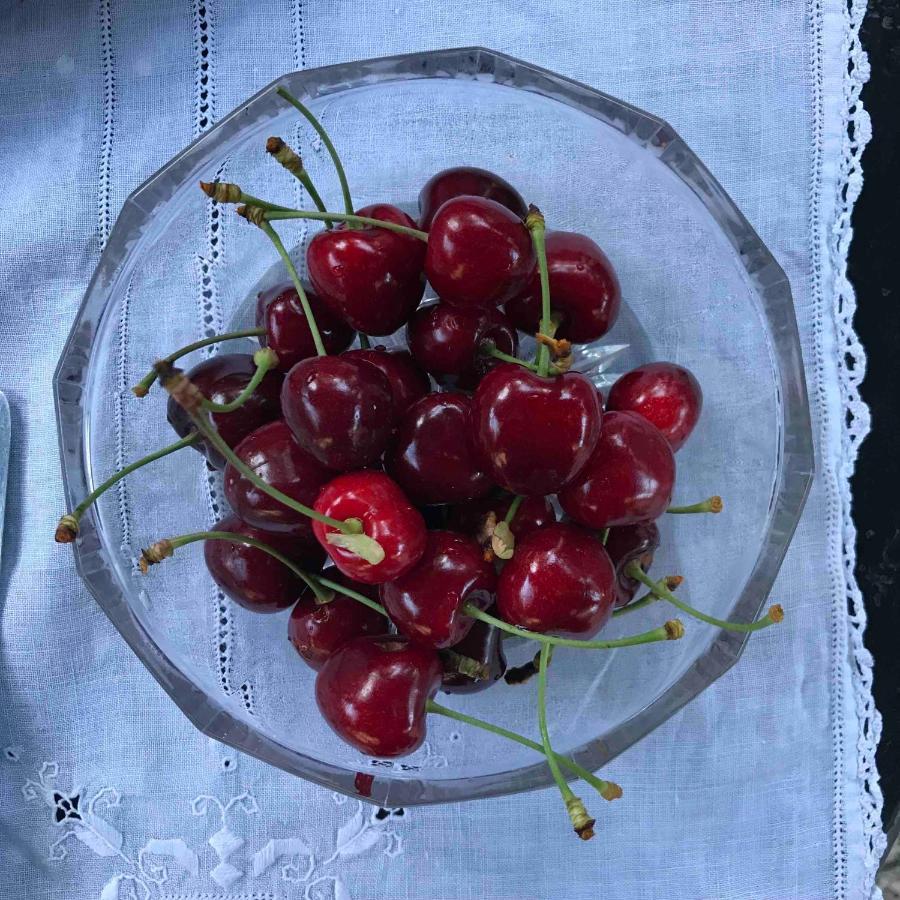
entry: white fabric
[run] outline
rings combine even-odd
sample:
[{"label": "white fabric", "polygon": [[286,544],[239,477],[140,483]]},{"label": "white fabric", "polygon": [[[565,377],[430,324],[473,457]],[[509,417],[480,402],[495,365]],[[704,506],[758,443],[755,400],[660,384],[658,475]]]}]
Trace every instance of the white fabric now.
[{"label": "white fabric", "polygon": [[[9,898],[211,900],[398,898],[862,898],[877,893],[873,877],[883,843],[874,752],[880,724],[870,696],[871,660],[861,641],[865,615],[852,575],[854,538],[847,480],[869,420],[856,390],[865,362],[850,325],[856,300],[845,276],[850,210],[861,185],[859,158],[869,124],[858,98],[867,64],[855,38],[865,3],[824,0],[613,0],[602,3],[465,0],[376,4],[354,0],[193,0],[4,3],[0,157],[0,383],[13,409],[13,458],[0,590],[0,894]],[[64,338],[120,204],[131,189],[212,122],[283,71],[358,57],[472,43],[492,46],[592,84],[667,118],[709,165],[785,267],[793,286],[811,394],[819,474],[775,593],[790,613],[785,625],[754,637],[739,666],[673,719],[610,766],[608,774],[626,788],[626,798],[602,809],[599,837],[586,846],[573,839],[551,792],[374,817],[372,811],[236,754],[196,733],[124,645],[77,579],[69,553],[53,545],[51,535],[62,504],[49,383]]]}]

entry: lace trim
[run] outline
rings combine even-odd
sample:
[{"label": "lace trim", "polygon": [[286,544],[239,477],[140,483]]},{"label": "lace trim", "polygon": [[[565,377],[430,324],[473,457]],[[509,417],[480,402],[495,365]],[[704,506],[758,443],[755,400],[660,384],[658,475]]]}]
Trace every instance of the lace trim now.
[{"label": "lace trim", "polygon": [[103,76],[103,119],[100,150],[98,197],[98,214],[101,249],[105,246],[110,233],[112,220],[111,203],[111,162],[114,133],[114,110],[116,95],[115,87],[114,58],[112,43],[112,31],[111,0],[101,0],[99,8],[101,57],[101,65]]}]

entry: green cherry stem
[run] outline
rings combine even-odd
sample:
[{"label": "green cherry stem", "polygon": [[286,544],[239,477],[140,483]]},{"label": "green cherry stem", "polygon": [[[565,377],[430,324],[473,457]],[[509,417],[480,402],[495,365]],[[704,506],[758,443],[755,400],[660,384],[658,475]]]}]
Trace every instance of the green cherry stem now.
[{"label": "green cherry stem", "polygon": [[331,590],[342,594],[359,602],[386,617],[388,617],[386,610],[379,603],[360,593],[339,583],[321,576],[315,576],[316,580],[323,586]]},{"label": "green cherry stem", "polygon": [[61,518],[56,529],[55,540],[59,543],[70,543],[75,540],[78,532],[81,518],[90,506],[106,491],[128,475],[148,464],[165,457],[185,447],[191,446],[197,443],[200,437],[196,432],[192,432],[179,441],[153,452],[127,465],[113,474],[83,499],[72,511]]},{"label": "green cherry stem", "polygon": [[[324,212],[328,210],[303,164],[302,159],[296,152],[279,137],[274,136],[267,139],[266,150],[280,165],[297,178],[304,188],[318,210]],[[325,226],[331,229],[331,222]]]},{"label": "green cherry stem", "polygon": [[601,542],[605,547],[607,544],[610,532],[610,527],[605,527],[598,535]]},{"label": "green cherry stem", "polygon": [[230,203],[235,204],[242,203],[250,206],[272,211],[289,209],[289,207],[274,204],[243,192],[239,185],[226,182],[206,182],[200,181],[200,187],[209,198],[218,203]]},{"label": "green cherry stem", "polygon": [[[538,263],[540,277],[542,310],[540,325],[540,333],[550,335],[552,326],[551,317],[549,278],[545,242],[545,220],[539,209],[531,204],[524,222],[530,233]],[[549,375],[550,359],[549,348],[543,344],[539,344],[536,362],[538,374],[544,376]]]},{"label": "green cherry stem", "polygon": [[538,372],[538,367],[535,363],[524,360],[500,350],[492,340],[486,340],[481,344],[480,351],[482,355],[491,357],[501,361],[518,365],[535,372]]},{"label": "green cherry stem", "polygon": [[634,561],[625,568],[626,574],[645,585],[650,591],[661,599],[666,600],[686,614],[706,623],[730,631],[745,633],[754,632],[781,622],[784,617],[783,609],[780,604],[773,604],[765,616],[751,623],[736,623],[723,620],[706,614],[694,608],[676,596],[663,584],[653,581],[642,569],[638,561]]},{"label": "green cherry stem", "polygon": [[294,219],[307,219],[326,222],[344,222],[354,225],[363,225],[381,228],[414,237],[427,242],[428,238],[427,232],[374,218],[352,214],[285,209],[267,211],[260,210],[261,216],[268,221],[274,221]]},{"label": "green cherry stem", "polygon": [[717,495],[713,495],[705,500],[691,505],[681,506],[671,506],[665,511],[670,514],[684,514],[707,513],[717,514],[723,511],[724,506],[722,498]]},{"label": "green cherry stem", "polygon": [[361,332],[358,332],[358,336],[360,345],[360,349],[367,350],[371,348],[371,343],[369,337],[365,334]]},{"label": "green cherry stem", "polygon": [[276,92],[285,100],[297,109],[316,131],[332,159],[341,188],[345,210],[349,214],[353,214],[353,206],[349,187],[344,168],[337,152],[327,132],[317,118],[300,100],[295,97],[284,87],[279,87]]},{"label": "green cherry stem", "polygon": [[[622,607],[615,609],[613,613],[613,617],[619,617],[654,604],[660,602],[660,598],[656,593],[648,592],[638,599]],[[665,587],[672,591],[679,586],[684,579],[680,576],[668,576],[656,583],[658,587]]]},{"label": "green cherry stem", "polygon": [[515,495],[512,500],[503,521],[508,525],[511,524],[521,505],[525,498],[524,495]]},{"label": "green cherry stem", "polygon": [[[263,326],[247,329],[229,332],[205,338],[184,346],[164,358],[165,361],[171,363],[188,354],[204,347],[229,340],[251,337],[258,337],[266,334],[266,330]],[[132,392],[138,397],[145,397],[157,378],[156,370],[150,370],[139,383],[132,388]]]},{"label": "green cherry stem", "polygon": [[240,394],[231,401],[224,403],[218,403],[205,399],[202,404],[203,408],[209,412],[223,414],[234,412],[246,403],[253,394],[268,372],[276,366],[278,362],[277,354],[269,348],[265,347],[257,351],[253,358],[256,368],[252,377]]}]

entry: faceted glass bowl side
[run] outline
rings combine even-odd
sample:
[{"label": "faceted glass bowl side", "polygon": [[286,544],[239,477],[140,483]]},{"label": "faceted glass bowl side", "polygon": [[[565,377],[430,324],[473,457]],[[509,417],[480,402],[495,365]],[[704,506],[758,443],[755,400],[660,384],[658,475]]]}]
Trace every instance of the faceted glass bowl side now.
[{"label": "faceted glass bowl side", "polygon": [[[545,211],[551,228],[585,231],[605,249],[620,274],[627,308],[605,343],[629,344],[616,369],[667,357],[692,368],[705,388],[705,408],[699,429],[678,456],[677,498],[685,503],[718,491],[726,496],[726,513],[719,517],[670,517],[663,522],[664,547],[653,572],[681,572],[690,599],[714,614],[750,620],[764,604],[803,506],[812,474],[812,444],[805,384],[790,290],[785,275],[723,190],[667,124],[597,91],[492,51],[475,48],[432,52],[335,66],[288,75],[257,94],[165,166],[126,201],[85,297],[56,373],[55,394],[67,498],[72,505],[118,465],[171,441],[160,389],[139,402],[128,392],[155,356],[247,318],[248,298],[259,284],[282,278],[265,238],[225,208],[211,207],[195,186],[201,177],[238,181],[248,192],[300,205],[299,189],[260,152],[266,136],[279,133],[296,146],[309,146],[310,134],[274,92],[283,83],[321,115],[344,159],[356,205],[385,200],[411,209],[421,184],[434,172],[453,164],[481,165],[502,174]],[[407,760],[371,761],[342,744],[321,721],[312,696],[313,676],[286,642],[286,616],[253,616],[222,599],[206,573],[197,548],[186,548],[142,580],[134,571],[136,549],[159,537],[204,527],[226,510],[218,477],[206,471],[193,451],[183,451],[109,493],[83,522],[75,559],[87,586],[137,655],[197,727],[220,740],[322,785],[353,794],[356,772],[373,773],[372,802],[397,805],[449,801],[536,788],[551,781],[535,754],[432,716],[427,744]],[[594,769],[642,737],[721,675],[739,656],[746,638],[691,623],[682,642],[585,655],[580,651],[559,652],[553,663],[551,725],[555,746]],[[448,699],[449,704],[521,732],[534,733],[533,690],[498,686],[482,694]],[[304,160],[332,209],[340,206],[328,158],[315,144]],[[654,626],[670,614],[661,607],[611,624],[610,637]],[[281,229],[285,242],[301,251],[313,229],[295,222]],[[523,643],[507,644],[513,664],[532,653]]]}]

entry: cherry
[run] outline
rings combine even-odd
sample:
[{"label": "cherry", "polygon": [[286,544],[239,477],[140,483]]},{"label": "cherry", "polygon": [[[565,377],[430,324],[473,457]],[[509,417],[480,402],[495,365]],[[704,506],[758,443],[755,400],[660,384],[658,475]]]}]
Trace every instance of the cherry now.
[{"label": "cherry", "polygon": [[399,425],[394,443],[385,460],[387,470],[413,501],[418,504],[450,503],[477,498],[491,490],[492,484],[475,449],[471,436],[471,399],[458,393],[432,393],[421,399],[409,409]]},{"label": "cherry", "polygon": [[[310,242],[307,252],[308,276],[324,304],[356,330],[373,335],[390,335],[405,323],[422,298],[425,281],[423,274],[426,246],[419,238],[372,226],[353,228],[341,224],[331,230],[319,233]],[[386,204],[378,204],[358,210],[359,215],[414,228],[417,224],[399,208]]]},{"label": "cherry", "polygon": [[487,308],[501,304],[519,293],[534,269],[536,259],[530,235],[521,218],[497,202],[479,197],[464,196],[447,200],[436,213],[430,226],[425,261],[425,271],[432,286],[444,302],[466,308]]},{"label": "cherry", "polygon": [[362,360],[380,369],[390,383],[393,400],[394,418],[399,419],[409,408],[414,403],[430,391],[430,383],[428,377],[419,367],[409,352],[405,350],[396,350],[388,351],[383,345],[368,349],[356,349],[345,352],[342,357]]},{"label": "cherry", "polygon": [[485,561],[478,545],[472,538],[446,531],[431,531],[428,535],[425,551],[415,566],[403,575],[380,587],[381,602],[400,632],[414,641],[441,649],[452,646],[464,638],[474,623],[472,618],[462,613],[461,607],[469,601],[482,610],[491,605],[496,587],[496,577],[493,567]]},{"label": "cherry", "polygon": [[[384,634],[387,622],[383,615],[347,596],[335,592],[334,600],[324,604],[317,604],[311,590],[306,588],[291,613],[288,625],[288,637],[301,656],[313,669],[319,669],[332,654],[351,639],[364,635],[377,635]],[[328,574],[335,574],[333,579],[377,601],[377,592],[375,588],[352,581],[341,573],[332,573],[330,569]]]},{"label": "cherry", "polygon": [[656,362],[641,366],[621,376],[611,388],[608,399],[608,409],[637,413],[658,428],[669,442],[673,450],[679,450],[695,427],[702,409],[702,391],[696,378],[686,369],[673,363]]},{"label": "cherry", "polygon": [[504,566],[498,581],[497,607],[500,614],[507,622],[533,631],[570,636],[590,636],[597,632],[611,616],[616,596],[614,567],[600,541],[593,535],[575,525],[560,522],[533,532],[517,544],[514,555]]},{"label": "cherry", "polygon": [[[554,336],[576,343],[590,343],[605,335],[616,321],[621,303],[621,292],[617,277],[609,260],[600,248],[589,238],[580,234],[568,232],[547,232],[545,237],[552,308],[560,323]],[[506,312],[519,328],[532,335],[538,331],[542,312],[540,273],[535,269],[523,292],[508,302],[505,307]]]},{"label": "cherry", "polygon": [[637,561],[643,571],[647,572],[652,564],[654,554],[660,543],[660,533],[654,522],[640,522],[632,525],[610,528],[606,540],[605,547],[616,570],[617,607],[626,606],[632,599],[642,584],[626,572],[630,562]]},{"label": "cherry", "polygon": [[[486,527],[490,524],[492,515],[494,523],[504,520],[513,499],[508,493],[497,497],[491,497],[455,506],[451,509],[448,525],[449,529],[473,536],[482,543],[487,538]],[[510,524],[510,529],[518,542],[534,531],[556,521],[556,515],[548,497],[525,497]]]},{"label": "cherry", "polygon": [[593,454],[581,473],[559,493],[558,498],[563,509],[574,521],[591,528],[626,525],[658,518],[670,504],[675,478],[675,461],[671,447],[661,432],[635,412],[616,412],[604,413],[602,434]]},{"label": "cherry", "polygon": [[[291,283],[276,286],[257,295],[256,325],[266,328],[266,335],[260,337],[260,344],[272,348],[278,356],[278,368],[285,373],[299,361],[316,355],[316,348],[297,291]],[[326,307],[315,293],[307,289],[306,294],[327,353],[332,354],[340,353],[352,343],[355,333],[348,325],[336,316]]]},{"label": "cherry", "polygon": [[[333,477],[333,473],[301,447],[284,421],[276,420],[252,432],[235,449],[235,454],[265,482],[307,506],[312,506],[322,486]],[[263,492],[235,469],[233,465],[228,464],[225,470],[224,481],[225,496],[231,506],[245,522],[255,527],[269,531],[289,533],[308,542],[314,542],[311,521],[308,517],[292,510]]]},{"label": "cherry", "polygon": [[[230,413],[215,413],[211,415],[212,422],[227,445],[234,448],[250,433],[259,427],[280,417],[279,398],[283,380],[282,373],[270,370],[255,391],[241,407]],[[208,400],[222,404],[234,400],[248,384],[257,368],[250,354],[220,354],[199,362],[186,375]],[[194,427],[187,413],[171,396],[167,405],[167,417],[170,424],[182,438],[193,431]],[[205,441],[200,441],[196,446],[214,467],[225,468],[225,459]]]},{"label": "cherry", "polygon": [[377,757],[395,757],[411,753],[422,744],[426,731],[426,705],[441,685],[442,665],[435,649],[411,643],[401,635],[361,636],[346,643],[326,660],[316,679],[316,700],[323,717],[340,737],[360,752]]},{"label": "cherry", "polygon": [[584,375],[572,372],[554,377],[543,377],[516,364],[502,364],[487,374],[476,389],[473,399],[472,419],[476,443],[489,465],[489,470],[497,483],[513,493],[531,496],[556,493],[584,467],[597,445],[601,427],[601,410],[596,388]]},{"label": "cherry", "polygon": [[496,309],[483,310],[454,307],[446,303],[438,303],[418,309],[407,326],[407,339],[410,350],[417,361],[442,384],[453,385],[466,389],[474,388],[485,373],[497,364],[497,360],[485,354],[484,349],[491,344],[501,351],[514,356],[518,351],[518,339],[515,327],[503,313]]},{"label": "cherry", "polygon": [[426,545],[426,529],[421,513],[413,507],[394,481],[381,472],[361,471],[337,477],[323,488],[314,506],[317,512],[339,520],[356,519],[362,523],[363,533],[378,542],[384,552],[384,559],[377,563],[368,562],[352,551],[329,539],[329,535],[338,535],[337,530],[318,521],[313,522],[313,532],[339,570],[351,578],[367,584],[377,584],[398,578],[413,567],[422,555]]},{"label": "cherry", "polygon": [[[238,604],[252,611],[265,613],[278,611],[293,605],[302,592],[304,585],[284,564],[258,548],[225,540],[209,539],[204,542],[204,554],[206,565],[213,579],[225,594]],[[265,542],[307,570],[316,571],[321,567],[323,556],[319,547],[305,545],[289,535],[266,532],[249,525],[232,514],[221,520],[213,530],[238,534]]]},{"label": "cherry", "polygon": [[284,419],[303,448],[322,464],[337,471],[364,467],[379,459],[390,439],[393,423],[393,397],[390,382],[379,368],[363,360],[344,357],[323,356],[300,361],[285,377],[281,398]]},{"label": "cherry", "polygon": [[450,199],[465,195],[487,198],[502,205],[523,220],[527,212],[527,205],[516,189],[501,177],[489,171],[473,167],[453,167],[437,173],[428,180],[420,192],[418,201],[420,216],[420,227],[428,231],[436,212],[443,203]]},{"label": "cherry", "polygon": [[[486,668],[488,673],[488,678],[476,679],[459,671],[455,664],[452,656],[444,660],[444,669],[441,690],[448,693],[474,693],[484,690],[504,676],[507,666],[502,644],[502,633],[496,627],[481,621],[475,621],[468,633],[462,640],[449,649],[460,656],[474,660]],[[495,609],[491,607],[487,611],[495,614]]]}]

